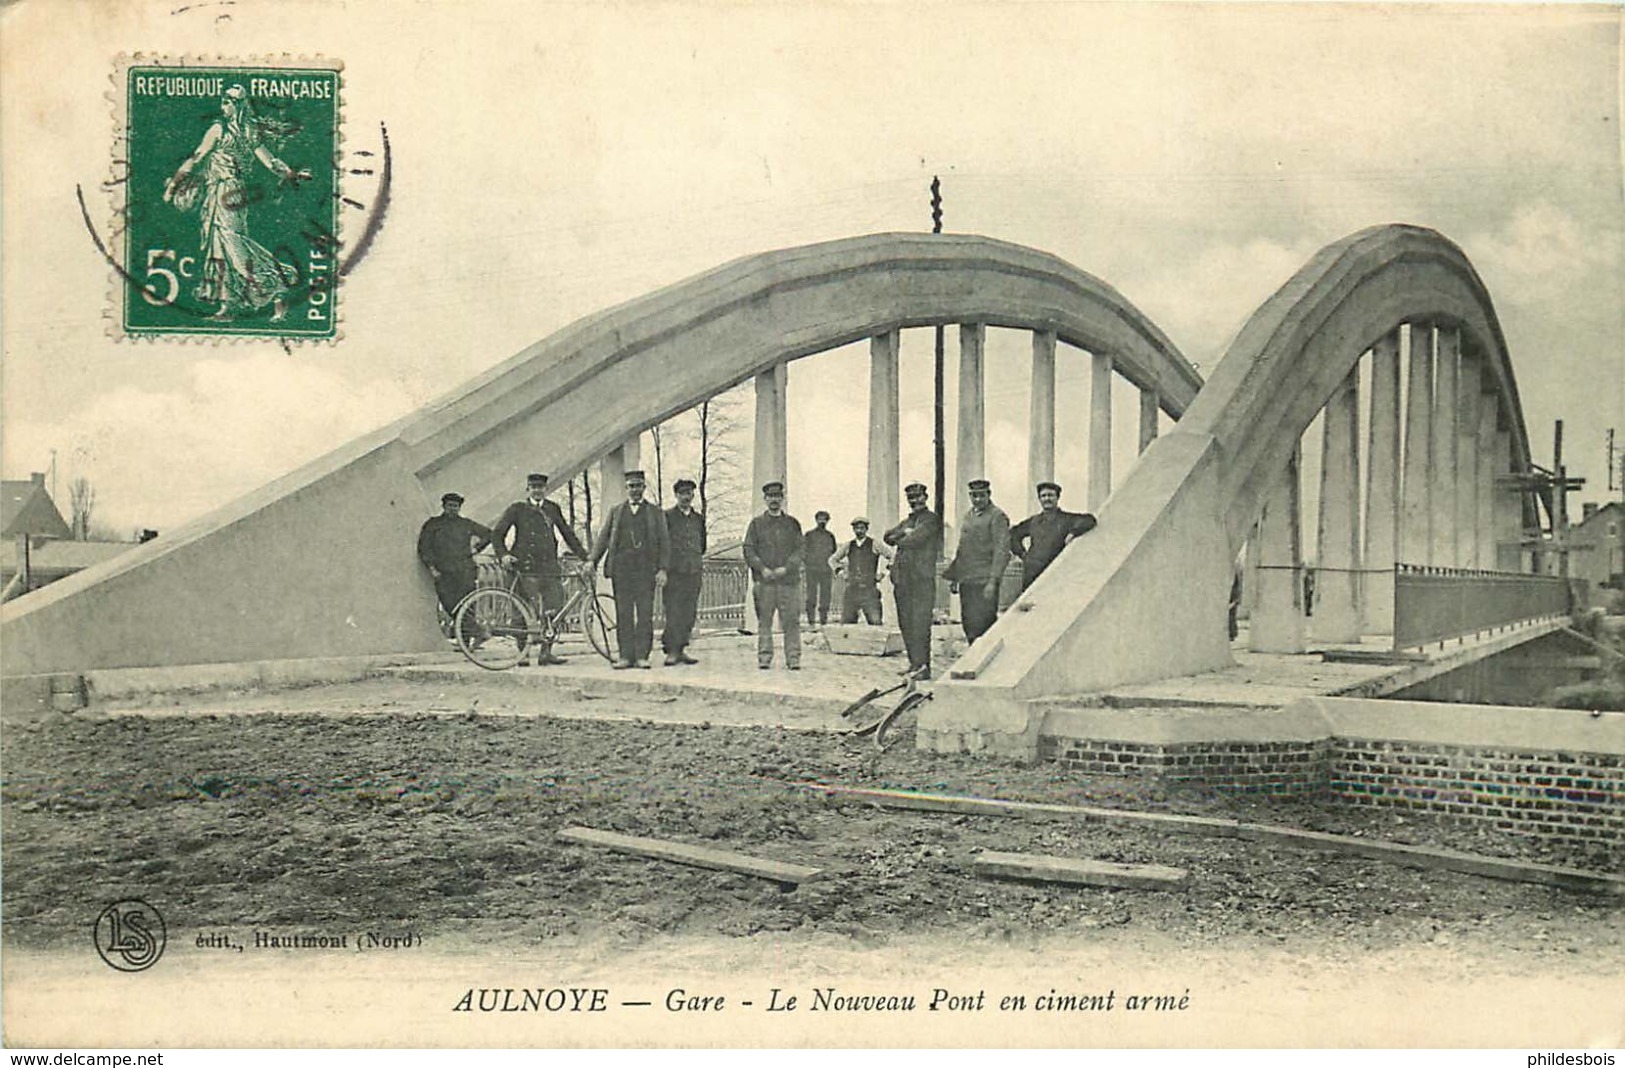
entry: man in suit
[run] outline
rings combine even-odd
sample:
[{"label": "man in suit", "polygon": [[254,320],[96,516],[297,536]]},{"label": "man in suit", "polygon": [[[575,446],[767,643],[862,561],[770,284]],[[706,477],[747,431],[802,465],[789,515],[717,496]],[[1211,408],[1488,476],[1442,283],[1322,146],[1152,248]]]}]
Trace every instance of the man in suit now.
[{"label": "man in suit", "polygon": [[478,569],[473,557],[492,540],[492,530],[459,514],[465,497],[453,491],[442,495],[442,514],[428,519],[422,526],[417,544],[417,555],[434,580],[437,597],[448,616],[454,616],[456,607],[477,585]]},{"label": "man in suit", "polygon": [[677,481],[673,487],[676,504],[665,513],[670,545],[670,561],[664,593],[665,627],[662,637],[665,665],[691,665],[699,662],[686,652],[695,621],[703,574],[703,558],[707,545],[706,517],[692,507],[697,483],[685,478]]},{"label": "man in suit", "polygon": [[653,607],[656,588],[664,583],[670,555],[669,537],[664,514],[659,507],[643,499],[647,481],[642,470],[625,472],[626,500],[612,508],[591,549],[590,565],[596,567],[602,559],[606,577],[612,579],[617,616],[617,636],[620,658],[613,666],[617,669],[648,668],[653,642]]},{"label": "man in suit", "polygon": [[894,554],[889,547],[869,537],[869,523],[866,517],[857,517],[852,521],[853,539],[840,547],[831,559],[832,570],[845,572],[842,612],[842,622],[848,624],[857,623],[860,611],[868,625],[881,625],[883,621],[882,599],[879,588],[880,559],[892,560]]},{"label": "man in suit", "polygon": [[751,520],[743,542],[743,552],[754,579],[754,593],[758,634],[758,667],[764,670],[771,668],[773,656],[773,620],[776,613],[783,629],[785,662],[788,670],[799,670],[801,655],[799,624],[800,603],[798,597],[805,547],[802,530],[798,521],[784,511],[785,490],[782,481],[770,481],[762,489],[766,510]]},{"label": "man in suit", "polygon": [[[563,607],[566,601],[558,556],[557,538],[562,536],[569,550],[581,559],[588,554],[556,503],[546,500],[549,479],[546,474],[532,473],[526,477],[526,497],[509,505],[492,528],[492,542],[504,565],[518,571],[518,592],[540,613],[549,616]],[[540,665],[565,663],[563,659],[552,654],[550,645],[537,648],[536,663]]]},{"label": "man in suit", "polygon": [[804,556],[806,579],[806,595],[805,606],[808,626],[827,624],[833,581],[830,561],[836,550],[837,543],[834,535],[826,528],[831,515],[826,510],[815,513],[815,527],[804,534]]},{"label": "man in suit", "polygon": [[911,511],[903,520],[884,534],[883,541],[896,549],[896,559],[892,572],[898,605],[899,622],[910,664],[910,672],[923,680],[930,678],[932,625],[935,599],[936,569],[941,552],[942,534],[940,522],[928,506],[928,491],[924,483],[914,482],[905,487],[905,495]]},{"label": "man in suit", "polygon": [[1096,517],[1087,513],[1073,513],[1060,510],[1058,505],[1062,488],[1055,482],[1038,482],[1036,489],[1041,508],[1040,512],[1015,525],[1010,531],[1010,546],[1012,553],[1023,561],[1022,590],[1026,590],[1073,539],[1092,530],[1096,525]]},{"label": "man in suit", "polygon": [[1010,558],[1010,525],[1007,515],[992,502],[990,482],[985,479],[973,479],[967,485],[972,508],[962,518],[956,554],[943,575],[950,581],[950,590],[960,595],[962,624],[967,641],[973,643],[992,626],[997,617],[999,585]]}]

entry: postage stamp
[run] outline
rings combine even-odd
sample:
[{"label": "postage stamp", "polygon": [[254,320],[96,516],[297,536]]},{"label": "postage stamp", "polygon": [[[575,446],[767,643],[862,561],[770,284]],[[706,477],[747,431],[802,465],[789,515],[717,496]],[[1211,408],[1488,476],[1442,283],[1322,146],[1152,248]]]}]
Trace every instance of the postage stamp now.
[{"label": "postage stamp", "polygon": [[114,221],[115,242],[122,242],[123,264],[116,272],[116,333],[124,337],[330,339],[337,337],[339,222],[341,203],[341,63],[324,59],[201,61],[140,56],[122,58],[116,75],[118,135],[115,141]]}]

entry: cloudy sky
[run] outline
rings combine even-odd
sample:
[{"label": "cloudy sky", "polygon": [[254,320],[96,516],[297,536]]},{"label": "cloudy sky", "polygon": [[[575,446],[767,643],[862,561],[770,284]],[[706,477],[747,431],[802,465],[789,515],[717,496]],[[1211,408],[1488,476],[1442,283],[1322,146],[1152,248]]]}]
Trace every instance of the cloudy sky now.
[{"label": "cloudy sky", "polygon": [[[3,146],[3,466],[8,479],[46,468],[55,449],[61,486],[81,474],[97,486],[99,517],[117,527],[173,527],[432,399],[576,318],[748,253],[868,232],[927,229],[929,177],[943,176],[948,227],[1041,247],[1110,282],[1209,371],[1242,321],[1317,249],[1367,225],[1400,221],[1434,227],[1462,246],[1487,283],[1509,340],[1537,462],[1550,463],[1553,419],[1566,420],[1565,457],[1594,500],[1604,494],[1606,428],[1625,431],[1625,213],[1621,202],[1620,15],[1616,7],[962,4],[821,5],[417,3],[166,3],[20,3],[0,14],[0,142]],[[391,208],[371,255],[344,281],[342,341],[331,346],[116,344],[105,333],[111,276],[86,234],[74,188],[84,185],[98,224],[107,222],[112,57],[136,51],[194,55],[317,54],[343,59],[347,148],[377,149],[386,123],[396,163]],[[798,508],[847,515],[862,509],[865,353],[841,350],[791,367],[791,480]],[[989,340],[990,473],[1013,510],[1024,500],[1028,339],[995,330]],[[904,474],[930,475],[929,331],[904,335]],[[1083,493],[1085,376],[1079,353],[1062,350],[1059,477]],[[1119,474],[1132,458],[1133,403],[1119,410]]]}]

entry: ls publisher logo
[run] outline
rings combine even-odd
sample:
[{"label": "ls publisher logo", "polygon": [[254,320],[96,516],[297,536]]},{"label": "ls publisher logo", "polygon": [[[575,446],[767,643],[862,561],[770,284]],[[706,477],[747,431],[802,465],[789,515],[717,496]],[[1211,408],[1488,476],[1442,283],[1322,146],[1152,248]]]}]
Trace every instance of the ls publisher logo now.
[{"label": "ls publisher logo", "polygon": [[107,906],[97,918],[94,930],[94,940],[98,953],[108,965],[120,971],[134,972],[148,969],[162,956],[167,942],[166,928],[160,915],[153,907],[138,899],[124,899]]}]

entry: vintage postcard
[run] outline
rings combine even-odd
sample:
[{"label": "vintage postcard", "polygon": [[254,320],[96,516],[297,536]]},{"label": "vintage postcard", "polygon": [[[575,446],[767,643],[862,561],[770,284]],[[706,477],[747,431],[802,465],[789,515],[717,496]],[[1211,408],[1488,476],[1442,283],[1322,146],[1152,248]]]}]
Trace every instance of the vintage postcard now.
[{"label": "vintage postcard", "polygon": [[8,1049],[380,1047],[1571,1048],[1625,1043],[1625,262],[1618,5],[1007,3],[510,3],[499,0],[18,0],[0,7],[0,443],[5,531],[0,543],[0,1032]]}]

